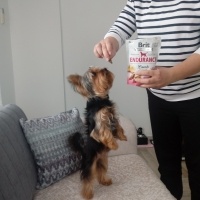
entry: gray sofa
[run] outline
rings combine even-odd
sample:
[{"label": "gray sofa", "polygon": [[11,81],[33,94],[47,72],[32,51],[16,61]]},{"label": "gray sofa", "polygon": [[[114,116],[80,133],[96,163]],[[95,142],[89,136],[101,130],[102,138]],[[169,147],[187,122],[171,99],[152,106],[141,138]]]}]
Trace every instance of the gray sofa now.
[{"label": "gray sofa", "polygon": [[[13,104],[10,104],[3,107],[0,111],[0,200],[78,200],[83,198],[80,195],[80,189],[81,185],[79,176],[79,172],[74,173],[66,177],[52,185],[44,189],[40,190],[35,189],[37,178],[37,174],[35,162],[31,151],[19,122],[19,118],[26,118],[26,116],[22,110],[17,106]],[[101,200],[101,199],[118,200],[172,200],[174,199],[162,183],[155,175],[143,160],[137,154],[137,147],[136,130],[134,124],[124,116],[120,115],[120,122],[125,131],[128,141],[126,142],[119,142],[119,149],[115,151],[111,151],[109,155],[109,166],[108,173],[114,183],[110,186],[104,186],[97,184],[95,186],[94,199]]]}]

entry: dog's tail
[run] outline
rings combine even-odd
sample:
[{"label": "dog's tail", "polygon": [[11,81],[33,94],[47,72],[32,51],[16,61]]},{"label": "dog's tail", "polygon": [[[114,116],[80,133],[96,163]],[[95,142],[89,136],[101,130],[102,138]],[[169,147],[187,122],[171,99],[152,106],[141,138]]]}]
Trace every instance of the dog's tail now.
[{"label": "dog's tail", "polygon": [[84,146],[85,144],[84,139],[81,133],[77,132],[75,132],[75,133],[71,135],[68,139],[69,144],[71,148],[73,151],[81,153],[81,154],[84,158],[85,153],[84,152]]}]

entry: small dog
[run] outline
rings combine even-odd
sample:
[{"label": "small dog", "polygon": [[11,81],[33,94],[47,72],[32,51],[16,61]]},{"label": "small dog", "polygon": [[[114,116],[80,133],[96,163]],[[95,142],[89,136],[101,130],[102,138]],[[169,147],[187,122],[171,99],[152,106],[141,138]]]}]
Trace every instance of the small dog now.
[{"label": "small dog", "polygon": [[69,143],[74,151],[80,152],[82,156],[81,171],[81,179],[83,184],[82,189],[82,196],[86,199],[91,199],[93,196],[93,186],[95,177],[101,185],[112,185],[112,180],[106,175],[108,167],[108,153],[110,149],[115,150],[118,148],[117,139],[122,140],[127,140],[123,129],[119,123],[118,117],[116,111],[115,104],[110,100],[108,95],[109,91],[112,86],[114,78],[114,74],[105,68],[94,67],[90,67],[88,71],[82,76],[76,74],[68,76],[67,78],[69,82],[72,86],[76,92],[87,98],[87,105],[85,111],[85,116],[86,134],[74,133],[69,139]]}]

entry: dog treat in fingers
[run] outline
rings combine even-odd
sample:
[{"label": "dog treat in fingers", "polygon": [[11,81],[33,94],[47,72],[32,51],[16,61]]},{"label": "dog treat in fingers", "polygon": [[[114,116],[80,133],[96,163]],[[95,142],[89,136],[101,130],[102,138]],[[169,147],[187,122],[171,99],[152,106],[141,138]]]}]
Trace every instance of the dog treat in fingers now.
[{"label": "dog treat in fingers", "polygon": [[112,65],[113,63],[111,58],[110,60],[107,61],[110,62]]},{"label": "dog treat in fingers", "polygon": [[[136,76],[135,77],[135,72],[139,70],[153,69],[155,68],[161,44],[161,38],[159,37],[155,37],[151,38],[148,38],[132,40],[127,40],[126,43],[126,47],[128,59],[127,81],[127,84],[134,85],[138,86],[138,84],[135,80]],[[148,78],[143,76],[142,78]]]}]

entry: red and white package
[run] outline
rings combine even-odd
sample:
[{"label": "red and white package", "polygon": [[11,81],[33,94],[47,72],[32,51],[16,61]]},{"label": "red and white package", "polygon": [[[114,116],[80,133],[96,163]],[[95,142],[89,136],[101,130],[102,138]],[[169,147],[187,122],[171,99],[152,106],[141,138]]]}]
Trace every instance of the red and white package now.
[{"label": "red and white package", "polygon": [[[138,85],[136,81],[135,80],[135,72],[139,70],[149,70],[155,68],[161,44],[161,38],[159,37],[154,37],[150,38],[146,38],[133,40],[127,40],[126,43],[126,47],[128,59],[127,81],[127,84],[134,85]],[[146,77],[141,77],[144,78]]]}]

